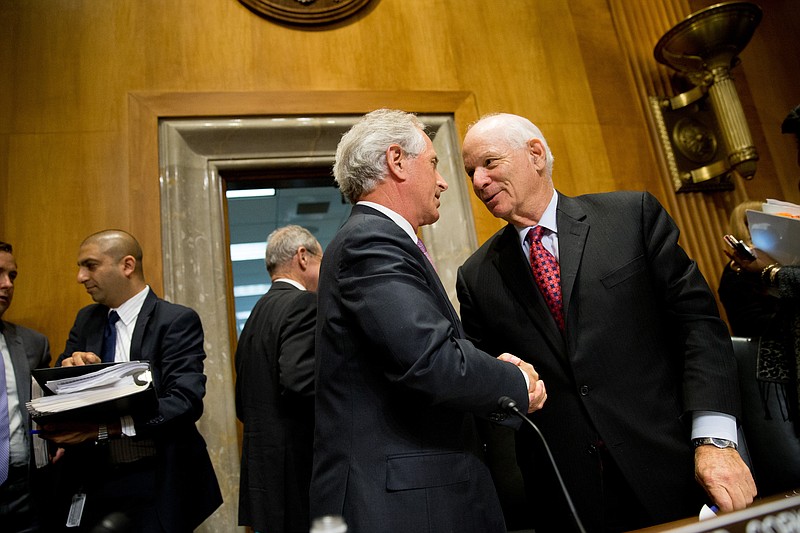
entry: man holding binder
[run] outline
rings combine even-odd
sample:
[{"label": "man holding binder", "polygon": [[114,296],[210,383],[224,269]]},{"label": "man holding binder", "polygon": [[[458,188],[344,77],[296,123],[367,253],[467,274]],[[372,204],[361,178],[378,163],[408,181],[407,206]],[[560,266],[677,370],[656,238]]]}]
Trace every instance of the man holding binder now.
[{"label": "man holding binder", "polygon": [[17,266],[10,244],[0,241],[0,521],[3,531],[25,532],[38,530],[38,513],[35,509],[41,499],[32,492],[34,466],[30,440],[30,421],[25,405],[30,398],[31,371],[36,368],[48,367],[50,360],[49,342],[45,336],[33,330],[2,320],[3,315],[10,305],[13,297],[15,280],[17,276]]},{"label": "man holding binder", "polygon": [[65,449],[57,458],[62,470],[53,527],[80,524],[78,530],[89,530],[105,518],[116,522],[118,528],[128,528],[132,531],[186,531],[194,529],[221,504],[221,494],[204,441],[194,424],[202,414],[206,378],[203,373],[203,330],[199,317],[194,310],[159,299],[145,282],[142,265],[142,251],[134,236],[119,230],[107,230],[89,236],[81,245],[78,258],[78,278],[96,303],[80,310],[57,365],[66,366],[137,360],[149,361],[158,397],[158,411],[121,417],[111,415],[102,419],[44,426],[43,436]]}]

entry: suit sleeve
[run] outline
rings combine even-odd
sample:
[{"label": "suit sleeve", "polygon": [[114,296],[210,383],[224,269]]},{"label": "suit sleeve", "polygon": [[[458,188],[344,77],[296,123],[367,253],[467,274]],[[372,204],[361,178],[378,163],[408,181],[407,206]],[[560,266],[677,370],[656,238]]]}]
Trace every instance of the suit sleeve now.
[{"label": "suit sleeve", "polygon": [[479,350],[459,334],[460,325],[443,304],[441,292],[413,242],[402,232],[390,230],[388,220],[386,231],[377,232],[375,227],[351,233],[337,268],[337,275],[343,305],[370,342],[375,359],[367,364],[377,364],[386,379],[393,385],[413,392],[425,401],[472,412],[485,418],[497,409],[497,399],[506,394],[527,407],[527,390],[524,377],[516,366],[498,360]]},{"label": "suit sleeve", "polygon": [[[204,338],[202,324],[196,312],[183,306],[172,305],[169,313],[170,317],[154,331],[147,334],[157,336],[156,348],[159,354],[147,354],[154,363],[156,374],[156,382],[159,396],[158,415],[147,421],[135,419],[138,433],[141,424],[145,428],[151,428],[170,426],[174,423],[190,421],[195,422],[202,416],[206,378],[203,372],[204,350]],[[159,306],[167,302],[160,301]]]},{"label": "suit sleeve", "polygon": [[293,393],[308,397],[313,396],[314,392],[314,362],[315,336],[317,309],[316,294],[305,291],[299,291],[299,295],[294,300],[286,315],[285,330],[281,332],[280,352],[278,358],[280,385],[285,389]]},{"label": "suit sleeve", "polygon": [[740,412],[736,363],[733,354],[728,330],[719,316],[716,302],[709,287],[694,261],[690,259],[678,244],[679,232],[673,220],[651,194],[643,194],[642,214],[645,244],[650,273],[658,290],[662,294],[666,313],[674,327],[675,341],[681,345],[684,356],[683,373],[683,405],[686,412],[703,410],[723,412],[739,417]]},{"label": "suit sleeve", "polygon": [[84,333],[88,328],[88,324],[91,320],[91,315],[94,308],[92,305],[81,309],[77,315],[74,323],[69,333],[65,348],[56,361],[55,366],[61,366],[62,362],[65,358],[70,357],[75,351],[87,351],[86,340],[86,336]]}]

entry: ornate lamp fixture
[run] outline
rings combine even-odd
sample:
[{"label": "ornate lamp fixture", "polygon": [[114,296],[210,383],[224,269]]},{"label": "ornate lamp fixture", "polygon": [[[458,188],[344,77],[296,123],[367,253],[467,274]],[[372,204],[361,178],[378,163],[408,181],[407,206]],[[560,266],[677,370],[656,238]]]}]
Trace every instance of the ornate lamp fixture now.
[{"label": "ornate lamp fixture", "polygon": [[694,85],[691,89],[674,97],[650,97],[650,102],[675,188],[679,192],[702,190],[731,190],[730,172],[735,171],[746,179],[751,179],[755,174],[758,157],[730,71],[740,62],[738,56],[750,40],[762,17],[762,8],[750,2],[724,2],[695,12],[664,34],[655,46],[654,55],[657,61],[674,69]]}]

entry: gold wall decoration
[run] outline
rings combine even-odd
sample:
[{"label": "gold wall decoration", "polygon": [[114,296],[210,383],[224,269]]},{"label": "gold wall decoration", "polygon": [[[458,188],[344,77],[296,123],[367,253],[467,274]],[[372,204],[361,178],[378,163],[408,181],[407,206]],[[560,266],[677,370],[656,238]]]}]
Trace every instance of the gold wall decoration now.
[{"label": "gold wall decoration", "polygon": [[675,70],[693,86],[690,90],[671,98],[650,96],[650,104],[675,190],[681,192],[701,190],[732,190],[731,172],[735,171],[747,180],[755,175],[758,157],[730,71],[740,62],[738,56],[750,40],[762,17],[761,7],[749,2],[724,2],[695,12],[663,35],[653,51],[657,61]]},{"label": "gold wall decoration", "polygon": [[315,26],[329,24],[340,21],[355,14],[367,5],[371,0],[239,0],[242,4],[259,14],[271,19],[294,25],[306,25]]}]

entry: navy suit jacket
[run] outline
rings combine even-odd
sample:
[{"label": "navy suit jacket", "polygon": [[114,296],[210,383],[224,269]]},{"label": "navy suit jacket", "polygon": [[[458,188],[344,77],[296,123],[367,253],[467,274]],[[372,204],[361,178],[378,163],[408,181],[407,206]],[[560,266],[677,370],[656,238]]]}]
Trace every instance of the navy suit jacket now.
[{"label": "navy suit jacket", "polygon": [[[498,409],[498,398],[506,394],[522,406],[528,406],[525,379],[519,369],[483,353],[466,340],[460,322],[435,271],[411,238],[389,218],[370,207],[357,205],[325,251],[320,276],[316,345],[316,420],[311,497],[311,518],[326,514],[343,515],[350,529],[362,532],[505,532],[505,524],[488,469],[479,457],[473,415],[490,418]],[[519,421],[510,419],[506,422],[518,426]]]},{"label": "navy suit jacket", "polygon": [[[679,230],[655,198],[647,193],[619,192],[570,198],[559,194],[557,217],[562,293],[566,324],[563,336],[557,328],[534,281],[516,229],[509,225],[494,235],[459,269],[457,285],[462,319],[469,338],[493,356],[507,350],[534,365],[549,392],[546,405],[531,417],[548,441],[585,526],[591,530],[602,525],[600,478],[595,446],[604,444],[656,524],[696,514],[703,502],[694,475],[690,433],[691,411],[708,410],[739,416],[739,402],[736,365],[727,328],[719,317],[715,299],[695,264],[678,245]],[[537,528],[564,530],[564,516],[568,516],[558,485],[545,473],[553,471],[532,432],[519,432],[516,451],[529,496],[536,501]]]},{"label": "navy suit jacket", "polygon": [[[222,502],[219,486],[203,439],[194,424],[202,414],[206,378],[203,372],[204,349],[203,344],[204,336],[200,319],[195,310],[160,299],[150,290],[138,316],[131,341],[130,360],[149,360],[159,398],[157,415],[146,418],[134,418],[137,437],[152,437],[156,443],[156,469],[158,512],[161,523],[168,531],[191,530],[207,518]],[[64,353],[58,359],[58,366],[66,356],[76,351],[101,352],[103,331],[109,309],[105,305],[93,304],[80,310],[70,332]]]},{"label": "navy suit jacket", "polygon": [[236,415],[244,423],[239,500],[239,524],[251,526],[255,530],[276,533],[306,531],[310,528],[308,502],[312,460],[314,413],[314,344],[317,310],[316,294],[299,289],[288,283],[279,281],[273,283],[269,291],[259,299],[244,327],[236,351]]}]

